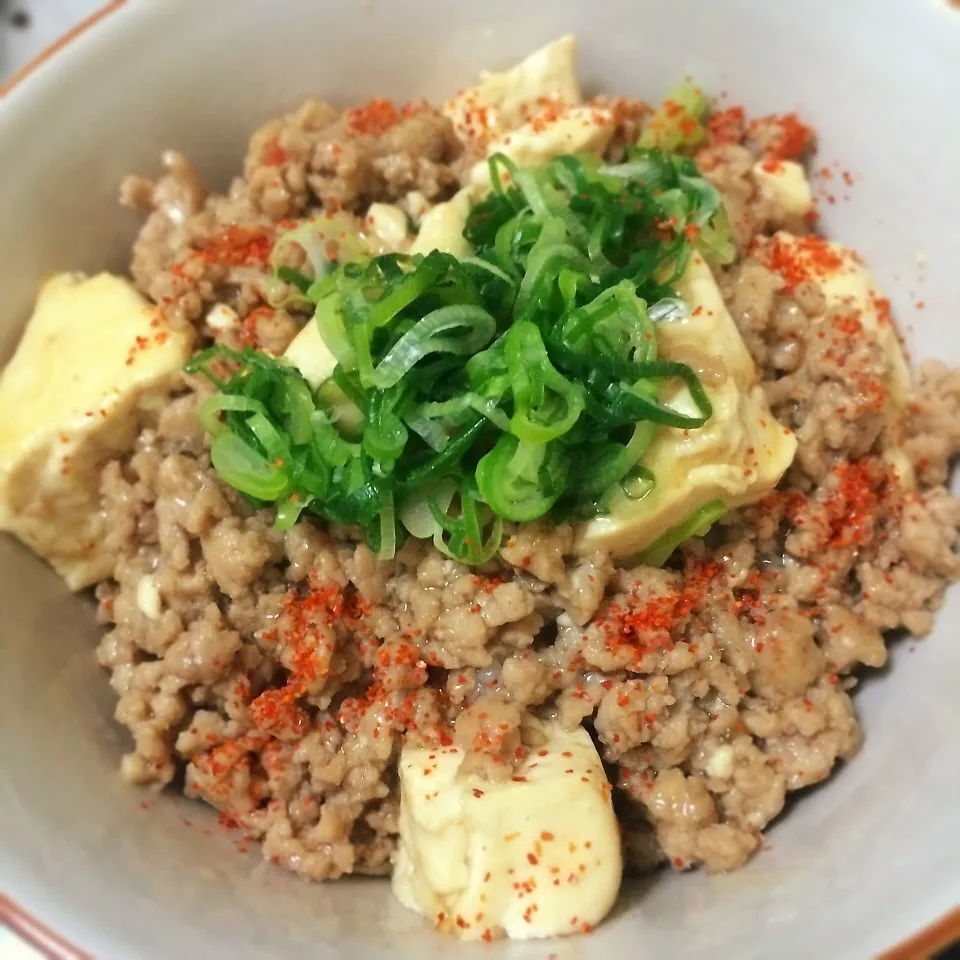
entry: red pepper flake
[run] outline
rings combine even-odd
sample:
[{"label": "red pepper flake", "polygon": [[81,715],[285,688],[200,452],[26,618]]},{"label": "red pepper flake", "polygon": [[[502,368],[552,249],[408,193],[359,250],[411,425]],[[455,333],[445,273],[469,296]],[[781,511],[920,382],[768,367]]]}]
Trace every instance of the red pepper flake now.
[{"label": "red pepper flake", "polygon": [[346,112],[346,123],[350,132],[357,135],[364,135],[381,136],[389,129],[397,124],[401,118],[400,112],[391,100],[383,98],[374,98],[366,104],[352,108]]},{"label": "red pepper flake", "polygon": [[902,494],[888,466],[875,459],[865,459],[860,461],[844,462],[832,468],[837,487],[826,499],[824,505],[826,514],[820,534],[825,546],[836,548],[869,545],[875,538],[877,513],[882,506],[897,513],[902,506]]},{"label": "red pepper flake", "polygon": [[[367,605],[355,594],[345,595],[338,584],[313,585],[304,596],[290,591],[283,600],[286,628],[282,643],[289,652],[289,676],[284,686],[261,693],[250,705],[251,718],[258,729],[271,734],[299,732],[309,726],[309,718],[298,702],[318,680],[325,678],[329,667],[329,653],[326,649],[335,625],[342,624],[356,630],[362,617],[368,610]],[[280,637],[271,631],[274,641]],[[266,631],[262,638],[268,639]]]},{"label": "red pepper flake", "polygon": [[734,105],[722,110],[713,112],[707,122],[706,135],[707,146],[717,146],[740,143],[743,137],[745,122],[745,115],[743,106]]},{"label": "red pepper flake", "polygon": [[664,595],[641,599],[635,590],[625,604],[611,603],[597,615],[594,622],[605,632],[607,649],[612,652],[624,646],[633,647],[637,660],[649,653],[674,647],[672,635],[702,602],[713,581],[723,573],[723,566],[710,562],[699,562],[692,565],[685,575],[679,590],[668,590]]},{"label": "red pepper flake", "polygon": [[[833,323],[834,329],[848,337],[853,338],[859,336],[863,331],[863,325],[857,314],[841,314],[835,318]],[[838,358],[838,362],[842,362],[842,358]]]},{"label": "red pepper flake", "polygon": [[812,234],[787,240],[777,235],[765,246],[757,251],[758,259],[765,260],[768,267],[778,273],[784,281],[786,292],[791,292],[798,285],[808,280],[822,279],[839,269],[843,264],[842,257],[821,237]]},{"label": "red pepper flake", "polygon": [[262,266],[266,264],[273,249],[273,238],[269,232],[262,228],[250,228],[230,223],[220,233],[210,238],[195,255],[207,263],[230,267],[247,266]]},{"label": "red pepper flake", "polygon": [[430,107],[425,100],[410,101],[398,108],[391,100],[384,98],[374,98],[366,104],[352,108],[346,112],[346,122],[349,132],[356,135],[381,136],[402,121],[422,113]]},{"label": "red pepper flake", "polygon": [[263,164],[267,166],[280,166],[288,162],[289,156],[288,152],[280,146],[277,136],[273,136],[267,142],[261,158]]},{"label": "red pepper flake", "polygon": [[877,314],[879,324],[893,325],[890,300],[886,298],[874,296],[872,299],[872,305]]},{"label": "red pepper flake", "polygon": [[259,344],[259,337],[257,327],[260,320],[274,316],[274,310],[265,306],[261,306],[250,312],[244,320],[242,326],[239,336],[240,341],[243,346],[258,348]]},{"label": "red pepper flake", "polygon": [[783,115],[766,117],[752,123],[750,128],[754,128],[759,124],[773,124],[777,129],[777,134],[767,149],[762,165],[765,170],[776,172],[784,160],[796,160],[808,151],[814,141],[814,132],[810,127],[800,121],[795,112]]}]

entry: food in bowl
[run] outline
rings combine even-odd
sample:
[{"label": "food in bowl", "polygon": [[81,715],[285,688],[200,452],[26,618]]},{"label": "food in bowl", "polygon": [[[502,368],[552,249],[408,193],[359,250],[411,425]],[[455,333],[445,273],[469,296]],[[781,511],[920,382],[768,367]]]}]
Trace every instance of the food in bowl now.
[{"label": "food in bowl", "polygon": [[255,133],[240,176],[225,195],[209,194],[185,158],[170,152],[159,180],[128,179],[121,199],[147,214],[127,278],[67,275],[50,279],[0,385],[0,523],[52,563],[73,590],[95,586],[106,633],[97,654],[119,696],[116,715],[134,737],[120,770],[129,782],[183,790],[262,843],[265,857],[310,879],[391,872],[398,899],[460,938],[543,936],[587,930],[610,910],[624,869],[734,869],[749,860],[789,793],[825,779],[862,738],[850,696],[859,666],[882,666],[887,631],[925,633],[956,566],[957,503],[943,487],[958,440],[960,379],[936,362],[910,374],[880,286],[853,250],[820,237],[806,172],[814,134],[792,115],[747,121],[685,82],[655,110],[623,97],[583,102],[567,37],[437,107],[376,101],[342,112],[315,101]]}]

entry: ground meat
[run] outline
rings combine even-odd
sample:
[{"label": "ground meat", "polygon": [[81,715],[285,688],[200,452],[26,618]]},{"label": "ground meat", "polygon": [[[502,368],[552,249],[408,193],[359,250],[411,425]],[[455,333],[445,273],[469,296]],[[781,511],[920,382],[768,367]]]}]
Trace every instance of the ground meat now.
[{"label": "ground meat", "polygon": [[[761,502],[730,513],[707,539],[686,543],[665,569],[615,564],[605,553],[577,556],[572,526],[535,523],[511,527],[498,557],[482,568],[468,569],[424,543],[409,541],[384,563],[353,532],[304,517],[284,533],[219,481],[196,412],[210,387],[188,376],[127,456],[105,467],[101,485],[107,544],[117,557],[114,575],[97,588],[100,620],[109,626],[97,652],[118,696],[116,716],[133,736],[121,773],[135,783],[178,784],[259,841],[267,858],[310,879],[389,871],[398,820],[397,756],[403,743],[464,748],[463,772],[506,780],[533,744],[534,716],[588,725],[612,777],[628,867],[734,869],[760,847],[762,830],[783,811],[787,794],[821,781],[859,749],[861,734],[851,696],[860,668],[884,666],[888,630],[928,631],[947,582],[959,578],[960,503],[943,486],[960,445],[960,373],[933,362],[919,368],[896,444],[909,468],[890,458],[890,359],[845,310],[829,309],[815,281],[787,285],[762,257],[766,234],[780,226],[803,233],[759,190],[751,169],[761,157],[810,146],[806,132],[789,116],[749,126],[735,107],[714,117],[696,160],[723,195],[743,257],[717,277],[778,419],[798,433],[798,457],[779,488]],[[127,179],[122,200],[147,214],[130,266],[136,283],[176,323],[196,324],[205,340],[282,352],[310,313],[290,296],[282,309],[268,304],[262,281],[278,233],[300,220],[335,210],[351,218],[379,199],[421,212],[452,193],[466,161],[448,121],[432,108],[375,101],[344,113],[316,101],[261,128],[252,138],[242,173],[225,195],[209,194],[183,156],[167,152],[159,180]],[[611,160],[632,140],[647,108],[623,102]],[[306,268],[294,250],[290,266]]]},{"label": "ground meat", "polygon": [[[244,164],[244,175],[233,182],[225,195],[209,194],[190,163],[174,150],[163,154],[164,173],[155,182],[138,176],[126,178],[119,191],[122,204],[148,214],[134,247],[130,273],[139,288],[161,306],[168,324],[197,324],[204,333],[232,347],[255,345],[274,353],[282,353],[309,315],[309,303],[281,294],[288,309],[276,308],[276,295],[268,298],[268,259],[279,234],[300,220],[340,210],[354,215],[376,201],[398,201],[414,192],[430,204],[445,200],[458,188],[457,161],[462,151],[450,121],[437,110],[420,104],[385,118],[377,103],[341,112],[322,102],[312,100],[291,115],[269,122],[253,135]],[[205,322],[213,304],[222,304],[217,321]]]}]

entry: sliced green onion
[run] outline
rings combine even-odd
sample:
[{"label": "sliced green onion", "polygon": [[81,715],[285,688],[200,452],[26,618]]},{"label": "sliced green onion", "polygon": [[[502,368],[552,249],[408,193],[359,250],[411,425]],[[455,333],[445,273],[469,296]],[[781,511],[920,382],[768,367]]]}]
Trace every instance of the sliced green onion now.
[{"label": "sliced green onion", "polygon": [[562,493],[562,475],[566,467],[565,460],[557,449],[544,444],[523,444],[513,435],[503,434],[493,449],[481,459],[476,468],[476,481],[483,499],[496,514],[508,520],[519,522],[536,519],[549,511]]},{"label": "sliced green onion", "polygon": [[289,448],[284,436],[264,413],[257,412],[251,415],[246,422],[248,428],[260,443],[269,459],[276,461],[283,461],[288,454]]},{"label": "sliced green onion", "polygon": [[269,263],[279,277],[279,270],[284,269],[282,259],[291,246],[299,246],[303,252],[316,280],[326,275],[332,263],[369,257],[370,251],[351,218],[344,214],[322,214],[280,234],[277,238],[270,255]]},{"label": "sliced green onion", "polygon": [[377,472],[381,474],[392,472],[392,468],[402,453],[407,442],[408,432],[401,414],[404,407],[408,392],[403,386],[395,386],[389,390],[377,391],[371,394],[366,414],[366,425],[363,435],[362,444],[365,451],[377,465]]},{"label": "sliced green onion", "polygon": [[493,154],[488,161],[489,175],[494,192],[501,197],[509,197],[507,191],[509,186],[514,182],[518,169],[515,163],[504,154]]},{"label": "sliced green onion", "polygon": [[546,306],[555,290],[552,279],[564,267],[582,268],[587,266],[586,258],[575,246],[567,241],[567,229],[562,219],[552,218],[544,222],[539,237],[530,252],[526,267],[526,272],[520,284],[514,309],[517,318],[523,318]]},{"label": "sliced green onion", "polygon": [[458,488],[458,484],[453,478],[447,477],[413,492],[404,501],[399,513],[400,519],[407,531],[416,539],[431,539],[439,531],[443,529],[434,516],[434,506],[441,512],[446,513]]},{"label": "sliced green onion", "polygon": [[313,430],[311,441],[311,445],[320,460],[334,467],[342,467],[358,456],[361,448],[358,444],[352,444],[343,439],[323,411],[316,410],[311,419]]},{"label": "sliced green onion", "polygon": [[204,429],[212,436],[216,436],[228,427],[220,418],[220,414],[228,411],[235,412],[266,413],[264,406],[261,402],[250,397],[225,394],[213,394],[205,400],[199,409],[198,418]]},{"label": "sliced green onion", "polygon": [[394,385],[424,357],[432,353],[447,353],[470,356],[490,342],[496,329],[496,321],[490,313],[481,307],[465,305],[455,305],[439,308],[422,318],[405,334],[395,344],[373,371],[372,385],[384,389]]},{"label": "sliced green onion", "polygon": [[512,326],[505,341],[505,350],[509,375],[511,380],[515,411],[510,422],[510,431],[523,442],[530,443],[546,443],[569,432],[584,408],[584,392],[581,386],[564,378],[551,364],[538,328],[530,321],[519,321]]},{"label": "sliced green onion", "polygon": [[325,413],[330,423],[335,424],[338,432],[347,439],[358,439],[362,433],[364,422],[364,414],[358,406],[341,387],[336,379],[331,378],[323,383],[316,392],[316,403]]},{"label": "sliced green onion", "polygon": [[286,472],[272,464],[246,444],[234,432],[223,432],[214,438],[211,448],[211,462],[223,480],[241,492],[264,501],[275,501],[287,490],[288,484]]},{"label": "sliced green onion", "polygon": [[694,146],[702,140],[705,132],[702,120],[710,104],[702,89],[688,81],[684,81],[673,88],[660,106],[648,120],[638,142],[641,147],[675,150],[684,146]]},{"label": "sliced green onion", "polygon": [[310,504],[312,497],[295,494],[278,504],[276,516],[276,528],[282,531],[291,529],[295,525],[301,514]]},{"label": "sliced green onion", "polygon": [[396,552],[396,521],[394,513],[394,499],[392,491],[385,489],[380,493],[380,547],[378,555],[380,560],[392,560]]},{"label": "sliced green onion", "polygon": [[690,316],[690,307],[684,300],[678,297],[665,297],[648,308],[648,318],[654,323],[672,323],[685,319]]},{"label": "sliced green onion", "polygon": [[299,289],[301,293],[306,294],[311,285],[310,279],[295,269],[286,266],[282,266],[277,269],[277,277],[284,282],[292,285]]},{"label": "sliced green onion", "polygon": [[[654,361],[638,365],[640,384],[624,385],[621,397],[628,399],[636,413],[634,420],[650,420],[661,425],[689,429],[703,426],[712,414],[712,404],[695,373],[685,364],[668,361]],[[640,389],[640,385],[644,380],[677,378],[683,381],[700,413],[696,416],[690,416],[680,413],[650,396],[647,391]]]},{"label": "sliced green onion", "polygon": [[646,549],[640,556],[640,561],[649,566],[661,567],[680,544],[694,537],[704,537],[715,523],[724,516],[727,510],[726,504],[721,500],[714,500],[695,511],[689,518],[665,533]]},{"label": "sliced green onion", "polygon": [[448,513],[449,503],[442,508],[437,498],[437,489],[426,495],[432,516],[438,527],[434,535],[434,543],[438,550],[464,563],[475,565],[489,561],[499,549],[502,538],[502,516],[494,516],[490,525],[489,535],[484,537],[484,522],[482,517],[475,483],[472,478],[465,477],[459,486],[459,517]]},{"label": "sliced green onion", "polygon": [[443,451],[439,452],[417,464],[406,477],[399,481],[402,490],[406,492],[418,487],[428,480],[434,479],[447,473],[475,444],[488,425],[484,418],[477,416],[474,420],[464,427],[459,435],[451,439]]},{"label": "sliced green onion", "polygon": [[448,419],[454,422],[462,422],[467,411],[474,411],[481,414],[503,431],[510,431],[510,419],[499,409],[496,400],[469,391],[460,396],[447,401],[426,403],[417,408],[421,416],[432,419]]},{"label": "sliced green onion", "polygon": [[450,436],[439,422],[416,410],[406,414],[404,420],[408,427],[418,435],[435,451],[440,452],[444,450],[450,441]]},{"label": "sliced green onion", "polygon": [[345,370],[352,370],[356,365],[356,356],[354,348],[347,335],[340,312],[341,301],[339,296],[332,294],[317,301],[314,317],[322,339],[326,346]]},{"label": "sliced green onion", "polygon": [[[277,527],[288,530],[304,513],[364,529],[368,543],[385,559],[393,556],[406,530],[468,565],[484,563],[499,549],[504,521],[524,522],[549,515],[580,518],[601,511],[617,493],[636,498],[647,494],[656,480],[642,462],[656,433],[665,428],[697,429],[713,414],[709,398],[691,367],[658,357],[658,326],[688,317],[689,308],[671,286],[686,268],[696,244],[715,262],[734,255],[729,226],[719,194],[688,157],[639,146],[630,149],[627,163],[606,166],[596,159],[562,156],[537,169],[521,168],[500,154],[489,159],[492,192],[469,213],[464,234],[476,254],[463,261],[443,252],[370,256],[346,216],[316,217],[281,235],[271,264],[282,295],[313,302],[319,336],[337,361],[328,380],[313,389],[294,367],[262,352],[215,347],[197,354],[186,369],[206,375],[219,392],[201,408],[202,423],[213,437],[214,465],[224,480],[258,503],[276,503]],[[680,412],[670,398],[679,388],[689,393],[696,413]],[[681,108],[696,115],[699,103],[682,97]]]},{"label": "sliced green onion", "polygon": [[308,385],[299,375],[294,374],[284,379],[278,390],[275,405],[284,427],[294,445],[301,445],[309,442],[312,431],[311,418],[316,407]]}]

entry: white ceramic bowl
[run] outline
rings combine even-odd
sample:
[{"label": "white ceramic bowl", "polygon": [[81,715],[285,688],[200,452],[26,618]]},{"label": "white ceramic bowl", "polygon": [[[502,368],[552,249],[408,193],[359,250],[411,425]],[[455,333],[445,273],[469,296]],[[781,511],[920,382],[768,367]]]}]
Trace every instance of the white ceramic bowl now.
[{"label": "white ceramic bowl", "polygon": [[[824,208],[827,230],[861,250],[887,285],[913,354],[960,362],[960,329],[956,322],[960,236],[960,126],[960,11],[944,0],[553,0],[487,0],[470,4],[439,0],[146,0],[116,4],[2,97],[0,117],[0,359],[9,355],[41,278],[58,269],[122,268],[137,224],[113,202],[124,173],[154,169],[161,149],[172,145],[190,155],[210,182],[222,186],[240,163],[246,137],[258,123],[314,93],[345,105],[375,95],[441,97],[471,80],[480,68],[507,65],[554,35],[573,30],[582,40],[582,73],[590,87],[654,98],[685,72],[757,112],[798,108],[821,132],[821,160],[839,160],[859,178],[848,202]],[[801,797],[769,834],[771,849],[733,876],[663,876],[626,891],[613,917],[588,939],[467,948],[438,937],[392,901],[386,883],[359,880],[312,886],[238,851],[207,810],[171,795],[153,799],[121,784],[116,769],[124,736],[111,720],[113,698],[91,655],[97,634],[90,602],[70,596],[43,565],[6,537],[0,541],[0,891],[6,920],[29,926],[23,911],[101,960],[197,958],[391,957],[398,960],[480,955],[525,958],[865,957],[892,947],[960,904],[960,646],[955,641],[960,595],[952,593],[929,640],[895,646],[892,669],[867,682],[857,699],[868,737],[862,754],[822,788]],[[936,929],[945,936],[960,927],[956,912]],[[73,956],[50,940],[51,956]],[[921,955],[918,941],[897,955]]]}]

